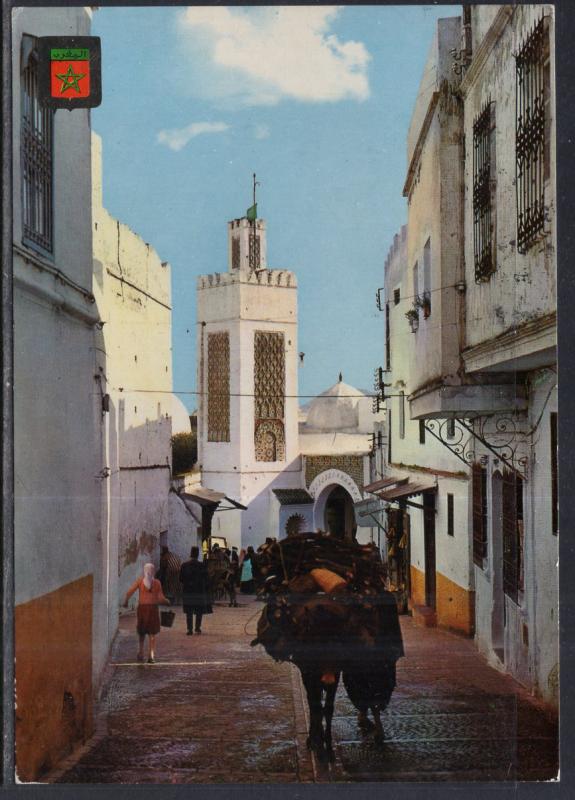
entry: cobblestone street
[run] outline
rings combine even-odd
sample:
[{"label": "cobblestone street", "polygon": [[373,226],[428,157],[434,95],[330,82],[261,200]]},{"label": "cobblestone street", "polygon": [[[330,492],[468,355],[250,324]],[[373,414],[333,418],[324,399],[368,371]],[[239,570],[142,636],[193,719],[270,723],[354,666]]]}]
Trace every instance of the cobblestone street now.
[{"label": "cobblestone street", "polygon": [[123,617],[112,655],[108,683],[103,693],[94,737],[47,778],[52,783],[268,783],[346,781],[550,780],[557,774],[557,726],[530,696],[511,679],[486,666],[470,641],[439,630],[415,627],[410,618],[402,617],[406,657],[399,662],[397,689],[383,717],[387,742],[380,749],[358,732],[355,710],[340,687],[333,724],[337,761],[329,769],[314,763],[305,746],[307,711],[297,670],[287,664],[275,664],[260,647],[250,648],[261,604],[251,598],[241,598],[239,609],[216,604],[213,615],[205,617],[202,636],[185,636],[185,618],[179,610],[173,629],[163,629],[158,641],[155,665],[139,664],[136,659],[135,617]]}]

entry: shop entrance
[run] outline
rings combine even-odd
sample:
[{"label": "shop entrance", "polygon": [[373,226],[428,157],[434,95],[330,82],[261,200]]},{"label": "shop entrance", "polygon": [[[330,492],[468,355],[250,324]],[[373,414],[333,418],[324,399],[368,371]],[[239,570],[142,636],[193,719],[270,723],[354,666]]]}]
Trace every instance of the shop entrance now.
[{"label": "shop entrance", "polygon": [[334,487],[328,496],[326,501],[324,519],[325,517],[325,530],[338,539],[351,541],[353,537],[353,532],[355,527],[354,506],[353,501],[349,493],[342,487],[338,485]]}]

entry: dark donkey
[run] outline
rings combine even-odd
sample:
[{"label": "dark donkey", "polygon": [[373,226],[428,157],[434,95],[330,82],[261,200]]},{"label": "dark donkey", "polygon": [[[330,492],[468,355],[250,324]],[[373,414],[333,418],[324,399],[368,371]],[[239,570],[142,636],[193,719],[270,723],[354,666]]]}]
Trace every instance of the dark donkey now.
[{"label": "dark donkey", "polygon": [[[320,761],[334,761],[331,727],[336,693],[341,675],[348,696],[359,712],[358,723],[364,731],[374,731],[376,742],[383,742],[383,728],[380,715],[388,705],[396,683],[396,661],[404,654],[396,603],[393,595],[383,589],[371,599],[368,607],[361,601],[365,599],[349,589],[332,594],[305,594],[288,590],[284,593],[269,596],[258,625],[258,636],[251,644],[261,643],[276,660],[290,660],[299,668],[307,696],[310,720],[307,744]],[[302,587],[301,578],[295,578],[291,583]],[[370,710],[373,716],[373,722],[367,717]]]}]

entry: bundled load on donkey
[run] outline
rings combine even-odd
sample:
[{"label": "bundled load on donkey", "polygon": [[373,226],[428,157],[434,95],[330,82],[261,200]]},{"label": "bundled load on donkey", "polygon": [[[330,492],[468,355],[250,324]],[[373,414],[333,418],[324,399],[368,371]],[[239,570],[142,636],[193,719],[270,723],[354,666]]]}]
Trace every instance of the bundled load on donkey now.
[{"label": "bundled load on donkey", "polygon": [[[308,745],[320,755],[332,756],[330,727],[335,693],[340,674],[349,697],[358,710],[360,726],[375,728],[378,739],[384,738],[379,714],[387,706],[395,685],[395,664],[404,653],[395,596],[386,590],[383,565],[375,548],[342,541],[325,534],[304,533],[268,545],[258,557],[258,592],[267,601],[258,623],[257,636],[251,645],[260,644],[277,661],[291,661],[299,667],[308,696],[311,723]],[[375,723],[369,723],[367,709],[372,711]],[[322,691],[326,694],[325,707],[321,707]],[[322,728],[322,715],[326,721],[326,729]]]}]

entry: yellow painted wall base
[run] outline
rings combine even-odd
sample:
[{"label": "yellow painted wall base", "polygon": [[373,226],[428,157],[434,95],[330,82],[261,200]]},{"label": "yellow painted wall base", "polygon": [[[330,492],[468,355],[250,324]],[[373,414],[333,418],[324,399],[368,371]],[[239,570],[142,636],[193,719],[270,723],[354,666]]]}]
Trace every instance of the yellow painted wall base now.
[{"label": "yellow painted wall base", "polygon": [[92,611],[93,577],[89,575],[66,585],[55,591],[17,606],[15,610],[16,700],[16,766],[19,779],[23,781],[35,780],[48,771],[64,756],[71,752],[75,743],[86,740],[92,733]]},{"label": "yellow painted wall base", "polygon": [[436,576],[436,606],[438,625],[469,635],[474,634],[475,593],[459,586],[437,571]]},{"label": "yellow painted wall base", "polygon": [[[475,596],[474,592],[464,589],[440,573],[436,571],[436,607],[437,625],[469,635],[474,634],[474,616]],[[425,583],[425,573],[411,565],[411,591],[409,604],[411,608],[418,606],[425,606],[426,602]]]},{"label": "yellow painted wall base", "polygon": [[410,606],[420,605],[425,605],[426,598],[425,587],[425,573],[411,565],[410,571],[411,579]]}]

